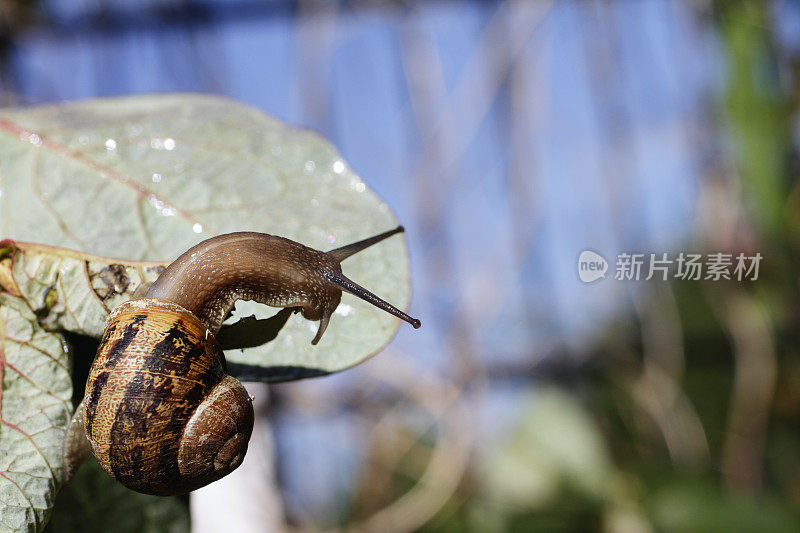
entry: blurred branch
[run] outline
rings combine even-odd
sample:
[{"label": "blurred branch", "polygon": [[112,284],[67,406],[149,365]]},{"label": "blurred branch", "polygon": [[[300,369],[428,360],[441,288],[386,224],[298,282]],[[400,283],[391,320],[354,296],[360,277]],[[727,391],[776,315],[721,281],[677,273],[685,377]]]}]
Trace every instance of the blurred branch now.
[{"label": "blurred branch", "polygon": [[[434,371],[420,366],[408,355],[389,347],[383,354],[364,365],[371,383],[383,383],[403,394],[408,401],[395,402],[388,409],[376,408],[381,417],[376,421],[357,411],[348,415],[355,418],[362,427],[369,428],[370,437],[366,440],[382,447],[368,456],[368,466],[380,468],[380,476],[366,475],[367,481],[377,477],[387,482],[391,475],[407,471],[409,478],[414,480],[414,487],[362,520],[347,521],[347,529],[357,531],[407,532],[416,530],[432,518],[454,494],[467,467],[474,436],[467,421],[462,391],[449,382],[438,377]],[[332,405],[329,398],[318,398],[304,394],[299,386],[285,391],[292,403],[305,412],[311,409],[323,414],[329,409],[341,408],[341,404]],[[435,431],[435,440],[422,472],[403,465],[400,460],[421,443],[420,438]],[[422,408],[427,418],[423,428],[415,425],[413,435],[397,430],[404,426],[403,420],[417,408]],[[375,405],[376,398],[362,397],[358,404]],[[302,530],[314,530],[310,522],[305,524]]]},{"label": "blurred branch", "polygon": [[719,294],[709,294],[711,302],[715,302],[715,307],[733,342],[734,352],[734,380],[727,429],[722,458],[722,469],[725,482],[729,487],[749,491],[757,491],[761,486],[767,427],[777,376],[777,363],[771,323],[763,304],[743,291],[733,289]]},{"label": "blurred branch", "polygon": [[[466,469],[473,440],[466,416],[464,398],[458,388],[436,378],[434,372],[408,365],[413,359],[407,354],[398,353],[394,348],[383,354],[378,364],[369,366],[372,372],[377,371],[376,376],[398,389],[407,393],[408,397],[424,407],[435,419],[435,424],[441,428],[426,469],[413,488],[386,507],[353,527],[355,531],[388,531],[397,532],[414,531],[430,520],[453,495]],[[372,430],[378,432],[394,417],[399,417],[405,409],[402,404],[396,404]],[[437,390],[444,392],[432,396],[429,392]]]},{"label": "blurred branch", "polygon": [[299,98],[303,105],[304,119],[307,125],[322,131],[330,131],[330,108],[329,97],[331,88],[330,77],[330,63],[337,27],[339,23],[338,15],[340,7],[337,3],[317,0],[299,0],[299,15],[297,25],[297,64],[304,66],[298,71]]},{"label": "blurred branch", "polygon": [[[794,207],[787,200],[790,189],[788,165],[791,148],[791,105],[778,80],[778,68],[773,40],[772,4],[753,1],[731,2],[718,1],[713,3],[717,16],[715,20],[724,40],[728,63],[728,72],[725,113],[731,127],[736,150],[733,155],[742,183],[742,199],[749,215],[742,227],[756,230],[760,247],[771,247],[770,274],[780,285],[776,295],[782,299],[787,287],[796,287],[796,264],[791,263],[790,235]],[[723,477],[728,487],[751,492],[761,490],[768,422],[775,389],[778,365],[775,344],[775,327],[767,311],[770,307],[768,279],[761,285],[766,290],[756,293],[745,292],[740,286],[727,285],[716,291],[707,291],[707,298],[733,342],[734,376],[722,462]],[[710,233],[710,241],[717,240],[723,250],[738,251],[743,245],[738,231],[725,243],[714,233]],[[783,267],[788,271],[788,279],[781,279]]]},{"label": "blurred branch", "polygon": [[[445,201],[444,196],[457,175],[452,168],[463,156],[489,113],[497,95],[526,43],[553,5],[551,0],[510,0],[499,4],[498,8],[486,26],[465,66],[458,82],[439,107],[435,98],[445,96],[442,83],[441,66],[438,62],[438,54],[428,54],[435,46],[419,23],[419,17],[411,13],[406,30],[402,32],[402,58],[421,142],[425,150],[414,176],[424,176],[428,185],[422,189],[434,196],[420,195],[417,204],[426,208],[430,217],[437,217]],[[439,80],[436,87],[425,86],[427,79]]]},{"label": "blurred branch", "polygon": [[709,459],[709,446],[701,421],[691,402],[681,389],[680,383],[682,379],[684,368],[683,338],[677,304],[669,284],[658,284],[657,292],[645,302],[643,298],[635,298],[636,310],[640,317],[643,352],[643,364],[639,378],[627,386],[633,398],[645,412],[649,414],[658,426],[664,438],[673,462],[687,467],[707,463]]},{"label": "blurred branch", "polygon": [[[541,60],[549,51],[528,45],[522,47],[511,67],[509,75],[509,89],[510,105],[509,112],[511,153],[507,181],[507,195],[512,249],[511,253],[519,270],[518,287],[524,287],[523,273],[524,266],[532,255],[535,242],[534,238],[543,216],[541,204],[543,200],[536,149],[536,133],[542,128],[551,96],[543,76],[538,79],[533,78]],[[534,314],[532,298],[524,298],[521,310],[524,314],[520,319],[529,329],[533,329]],[[487,277],[480,280],[482,286],[488,288],[492,286],[491,279],[495,269],[485,269]],[[509,23],[509,32],[528,30]],[[514,43],[525,39],[518,37],[509,40]],[[507,305],[504,300],[495,305]],[[489,253],[486,257],[493,257],[495,253]],[[489,297],[482,301],[492,301]],[[509,53],[516,53],[512,48]]]}]

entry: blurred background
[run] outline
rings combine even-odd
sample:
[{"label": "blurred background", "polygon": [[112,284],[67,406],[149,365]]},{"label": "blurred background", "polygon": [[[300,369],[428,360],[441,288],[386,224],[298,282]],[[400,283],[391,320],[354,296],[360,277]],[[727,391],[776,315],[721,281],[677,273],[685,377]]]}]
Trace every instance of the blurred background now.
[{"label": "blurred background", "polygon": [[[0,5],[0,102],[7,107],[142,92],[197,91],[229,96],[330,138],[357,173],[391,206],[408,232],[414,292],[410,312],[426,324],[418,332],[403,326],[387,350],[361,366],[330,377],[267,387],[255,383],[262,422],[244,468],[187,500],[136,496],[87,467],[60,497],[49,530],[179,531],[294,529],[408,531],[800,531],[800,209],[798,146],[800,139],[800,4],[788,0],[737,2],[701,0],[559,1],[529,0],[413,1],[393,0],[1,0]],[[757,281],[615,280],[615,258],[620,253],[725,253],[763,256]],[[606,278],[586,285],[578,278],[577,259],[588,248],[610,261]]]}]

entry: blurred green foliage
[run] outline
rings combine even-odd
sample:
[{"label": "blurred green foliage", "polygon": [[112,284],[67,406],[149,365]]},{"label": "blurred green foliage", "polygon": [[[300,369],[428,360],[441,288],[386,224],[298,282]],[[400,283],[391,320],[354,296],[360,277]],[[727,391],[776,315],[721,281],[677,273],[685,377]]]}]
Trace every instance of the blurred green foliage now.
[{"label": "blurred green foliage", "polygon": [[735,2],[720,1],[716,3],[716,19],[727,53],[728,71],[728,89],[725,99],[725,117],[730,123],[730,132],[734,139],[733,147],[753,220],[763,226],[764,236],[781,241],[786,229],[787,196],[791,183],[787,168],[791,137],[790,130],[789,98],[779,83],[774,45],[770,33],[770,3],[753,1]]},{"label": "blurred green foliage", "polygon": [[688,281],[653,289],[631,313],[621,318],[594,347],[590,363],[575,372],[569,387],[544,389],[537,384],[508,443],[475,460],[455,496],[423,530],[432,532],[485,531],[800,531],[800,300],[800,220],[797,154],[791,134],[800,104],[800,57],[788,57],[773,44],[772,6],[767,2],[710,2],[710,14],[726,58],[726,85],[710,112],[724,159],[708,173],[710,189],[721,190],[742,212],[725,236],[705,227],[706,235],[686,246],[731,254],[760,252],[764,258],[758,281],[748,283]]}]

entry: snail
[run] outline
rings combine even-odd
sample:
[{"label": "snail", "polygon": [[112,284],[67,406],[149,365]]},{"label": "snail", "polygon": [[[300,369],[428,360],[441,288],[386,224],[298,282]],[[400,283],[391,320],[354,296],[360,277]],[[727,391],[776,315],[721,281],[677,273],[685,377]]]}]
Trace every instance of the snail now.
[{"label": "snail", "polygon": [[263,233],[243,232],[220,235],[197,244],[168,266],[141,299],[132,299],[116,307],[108,317],[98,351],[87,380],[85,394],[67,430],[64,455],[64,482],[68,482],[91,452],[105,471],[128,488],[148,494],[169,495],[190,492],[226,475],[241,465],[253,427],[252,399],[239,381],[227,374],[224,356],[215,336],[237,299],[248,299],[276,307],[294,308],[307,319],[321,322],[311,344],[318,344],[345,290],[410,323],[416,329],[421,323],[345,277],[339,264],[344,259],[403,230],[401,226],[378,235],[325,253],[288,239]]}]

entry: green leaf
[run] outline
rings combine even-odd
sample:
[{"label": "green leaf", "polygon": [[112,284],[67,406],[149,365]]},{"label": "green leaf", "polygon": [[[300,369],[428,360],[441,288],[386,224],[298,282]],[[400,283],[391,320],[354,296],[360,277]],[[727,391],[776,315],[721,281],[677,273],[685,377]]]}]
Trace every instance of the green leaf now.
[{"label": "green leaf", "polygon": [[65,425],[71,414],[71,384],[67,353],[60,335],[44,330],[38,323],[34,314],[23,299],[6,293],[0,293],[0,330],[2,337],[0,348],[0,376],[2,380],[2,390],[0,396],[0,492],[0,530],[39,530],[45,524],[47,512],[52,506],[61,475],[62,442],[65,434]]},{"label": "green leaf", "polygon": [[697,477],[682,479],[671,479],[653,494],[649,502],[655,525],[658,531],[697,531],[720,532],[734,531],[747,532],[796,532],[800,527],[795,504],[789,499],[780,500],[769,494],[762,494],[757,497],[722,491],[717,484]]},{"label": "green leaf", "polygon": [[613,474],[613,466],[601,435],[588,413],[572,396],[556,388],[546,388],[529,393],[522,401],[522,418],[514,434],[505,445],[495,448],[479,461],[479,474],[490,500],[511,503],[521,508],[543,508],[564,495],[565,491],[571,491],[588,499],[601,500],[607,493]]},{"label": "green leaf", "polygon": [[[60,482],[61,444],[71,408],[70,363],[59,329],[100,337],[107,312],[157,276],[161,268],[195,243],[216,234],[245,230],[279,234],[320,250],[328,250],[395,227],[398,223],[388,207],[350,170],[330,144],[312,132],[292,128],[255,110],[223,99],[196,95],[167,95],[98,100],[0,112],[0,238],[0,281],[2,344],[0,403],[0,499],[2,528],[39,530],[45,521]],[[346,293],[319,345],[309,344],[318,325],[293,314],[272,342],[251,348],[225,351],[227,359],[241,372],[279,380],[335,372],[359,363],[384,347],[396,330],[399,320]],[[409,303],[408,258],[403,238],[394,237],[343,262],[346,275],[402,309]],[[269,316],[277,310],[241,301],[235,316]]]}]

